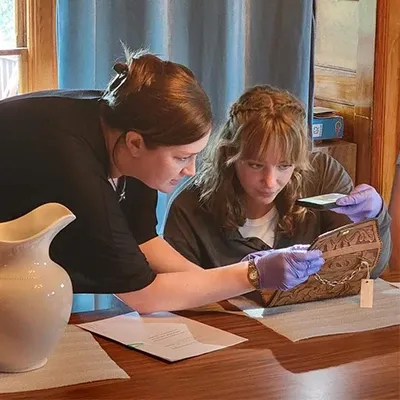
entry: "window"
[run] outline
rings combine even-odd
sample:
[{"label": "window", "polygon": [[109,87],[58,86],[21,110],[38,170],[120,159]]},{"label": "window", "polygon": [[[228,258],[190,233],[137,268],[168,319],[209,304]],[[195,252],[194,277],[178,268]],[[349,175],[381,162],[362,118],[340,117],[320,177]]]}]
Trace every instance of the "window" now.
[{"label": "window", "polygon": [[56,30],[55,26],[56,12],[56,0],[0,0],[0,99],[25,92],[48,89],[57,87],[56,40]]},{"label": "window", "polygon": [[0,3],[0,99],[11,96],[19,92],[18,84],[19,82],[18,76],[19,68],[19,60],[23,51],[22,49],[16,50],[17,42],[15,2],[14,0],[2,0]]}]

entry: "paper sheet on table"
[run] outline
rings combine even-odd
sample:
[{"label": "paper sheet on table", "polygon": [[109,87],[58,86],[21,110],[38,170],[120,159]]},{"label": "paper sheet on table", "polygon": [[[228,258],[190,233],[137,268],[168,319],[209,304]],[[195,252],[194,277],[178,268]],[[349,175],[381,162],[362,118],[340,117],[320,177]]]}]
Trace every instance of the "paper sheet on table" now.
[{"label": "paper sheet on table", "polygon": [[400,324],[400,289],[378,278],[374,283],[374,297],[373,308],[360,308],[359,296],[354,296],[300,304],[270,308],[261,308],[254,302],[242,297],[228,300],[234,305],[243,311],[248,316],[256,319],[266,326],[294,342],[308,338],[321,336],[366,331]]},{"label": "paper sheet on table", "polygon": [[247,339],[207,325],[168,312],[140,315],[134,311],[124,315],[77,325],[82,328],[114,340],[128,346],[172,362],[218,350],[246,341]]}]

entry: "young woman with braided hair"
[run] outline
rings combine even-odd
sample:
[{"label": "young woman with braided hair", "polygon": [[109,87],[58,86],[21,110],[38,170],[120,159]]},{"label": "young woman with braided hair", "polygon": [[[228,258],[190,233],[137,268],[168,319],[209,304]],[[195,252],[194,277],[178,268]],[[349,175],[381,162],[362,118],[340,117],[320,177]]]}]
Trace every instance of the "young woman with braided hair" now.
[{"label": "young woman with braided hair", "polygon": [[[228,119],[220,131],[211,140],[205,151],[202,164],[198,174],[173,195],[163,237],[185,257],[204,268],[208,268],[240,261],[251,253],[267,254],[270,250],[302,245],[297,248],[306,248],[320,234],[352,222],[362,221],[367,218],[377,217],[384,246],[378,265],[374,270],[374,277],[378,276],[386,266],[390,253],[390,218],[381,198],[373,188],[367,185],[360,185],[354,189],[351,179],[342,166],[328,155],[318,152],[310,153],[304,109],[299,100],[288,92],[266,85],[250,88],[231,107]],[[334,192],[350,195],[337,201],[338,207],[330,211],[312,211],[294,204],[296,199]]]},{"label": "young woman with braided hair", "polygon": [[[251,291],[256,287],[270,288],[291,287],[306,280],[310,274],[319,270],[323,262],[320,251],[289,250],[266,255],[253,262],[245,261],[219,269],[206,271],[183,257],[155,232],[157,191],[170,192],[183,177],[194,175],[196,156],[206,145],[211,127],[211,111],[209,99],[189,69],[181,65],[160,59],[150,54],[127,54],[127,64],[116,64],[115,69],[117,73],[105,91],[50,91],[17,96],[0,102],[0,221],[15,219],[44,203],[57,202],[66,206],[76,215],[77,219],[56,236],[50,248],[51,257],[69,273],[75,293],[115,293],[128,305],[140,312],[183,309],[207,304]],[[273,273],[265,274],[266,268]]]}]

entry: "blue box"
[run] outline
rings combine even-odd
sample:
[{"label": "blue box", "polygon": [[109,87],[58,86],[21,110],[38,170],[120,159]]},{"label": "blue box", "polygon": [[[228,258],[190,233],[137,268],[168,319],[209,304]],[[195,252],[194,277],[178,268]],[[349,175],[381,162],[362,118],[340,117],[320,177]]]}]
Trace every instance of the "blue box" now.
[{"label": "blue box", "polygon": [[344,122],[343,117],[336,114],[335,110],[329,108],[321,107],[314,107],[313,113],[312,134],[312,140],[324,140],[342,138],[344,129]]}]

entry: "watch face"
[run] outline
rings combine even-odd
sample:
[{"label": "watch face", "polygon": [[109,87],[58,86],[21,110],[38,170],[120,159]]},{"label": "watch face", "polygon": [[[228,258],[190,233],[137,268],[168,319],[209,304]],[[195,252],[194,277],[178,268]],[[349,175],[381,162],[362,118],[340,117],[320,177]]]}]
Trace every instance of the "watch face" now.
[{"label": "watch face", "polygon": [[250,275],[250,278],[254,280],[257,279],[257,273],[255,271],[251,271],[249,275]]}]

